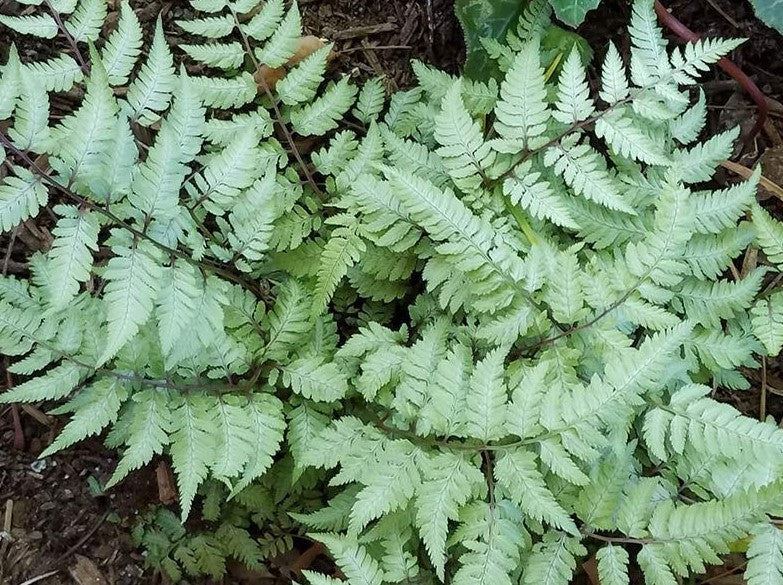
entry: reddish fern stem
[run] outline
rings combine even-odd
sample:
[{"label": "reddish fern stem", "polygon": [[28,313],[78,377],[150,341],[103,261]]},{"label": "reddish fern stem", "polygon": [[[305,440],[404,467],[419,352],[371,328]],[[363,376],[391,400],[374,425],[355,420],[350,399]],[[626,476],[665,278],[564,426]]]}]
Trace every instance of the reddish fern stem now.
[{"label": "reddish fern stem", "polygon": [[[718,65],[744,89],[758,107],[758,116],[755,124],[750,134],[745,140],[751,142],[762,130],[768,115],[767,99],[763,93],[753,81],[732,61],[724,57],[718,61]],[[669,12],[659,0],[655,0],[654,9],[660,21],[671,31],[683,41],[692,42],[698,41],[700,37]]]}]

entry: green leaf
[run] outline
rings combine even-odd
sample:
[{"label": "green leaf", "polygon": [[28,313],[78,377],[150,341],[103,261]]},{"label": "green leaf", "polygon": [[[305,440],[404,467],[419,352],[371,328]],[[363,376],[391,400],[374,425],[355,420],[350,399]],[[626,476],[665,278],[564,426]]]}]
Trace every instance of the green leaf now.
[{"label": "green leaf", "polygon": [[467,432],[473,437],[479,438],[484,441],[496,440],[503,437],[505,433],[507,402],[507,390],[503,376],[506,351],[501,349],[495,349],[477,364],[471,377],[467,397]]},{"label": "green leaf", "polygon": [[768,355],[773,356],[778,355],[783,347],[783,291],[777,291],[768,296],[757,300],[750,311],[753,334],[763,343]]},{"label": "green leaf", "polygon": [[331,402],[344,397],[348,389],[347,382],[344,375],[334,363],[323,363],[322,357],[302,357],[281,368],[284,385],[306,398],[319,402]]},{"label": "green leaf", "polygon": [[67,410],[75,412],[72,418],[52,444],[40,454],[39,458],[45,458],[58,451],[74,444],[88,437],[99,433],[110,424],[116,421],[121,404],[129,396],[124,382],[118,378],[109,377],[99,380],[80,392],[66,406]]},{"label": "green leaf", "polygon": [[438,576],[443,580],[446,558],[446,547],[449,520],[457,520],[459,508],[467,502],[473,489],[484,482],[483,474],[465,458],[456,454],[442,453],[429,462],[424,468],[423,481],[417,491],[416,504],[416,525]]},{"label": "green leaf", "polygon": [[127,447],[112,476],[104,487],[108,489],[122,480],[131,471],[140,468],[152,460],[154,456],[162,453],[163,449],[169,442],[169,434],[172,428],[172,420],[167,399],[163,394],[153,390],[145,390],[134,394],[132,398],[130,420],[125,442]]},{"label": "green leaf", "polygon": [[99,249],[97,244],[99,227],[97,216],[93,213],[70,206],[56,206],[55,211],[62,216],[51,233],[55,236],[49,255],[50,286],[49,291],[51,306],[54,310],[64,309],[78,292],[80,283],[86,282],[89,278],[93,262],[93,253]]},{"label": "green leaf", "polygon": [[383,574],[377,561],[369,555],[365,547],[349,537],[334,534],[322,533],[309,535],[315,540],[323,543],[330,551],[335,561],[352,585],[381,585],[383,581]]},{"label": "green leaf", "polygon": [[176,77],[174,69],[172,56],[165,39],[162,26],[162,22],[159,17],[156,23],[155,31],[151,47],[149,47],[146,60],[128,88],[127,97],[132,119],[144,125],[150,125],[159,119],[159,113],[168,107],[175,84]]},{"label": "green leaf", "polygon": [[628,585],[629,581],[628,570],[629,556],[625,549],[620,546],[606,545],[600,549],[596,554],[596,558],[598,562],[598,572],[601,585]]},{"label": "green leaf", "polygon": [[45,400],[57,400],[65,397],[73,391],[86,375],[85,369],[72,361],[66,361],[49,370],[44,374],[17,385],[0,395],[0,402],[4,403],[23,402],[39,402]]},{"label": "green leaf", "polygon": [[62,92],[70,90],[75,84],[83,80],[84,73],[77,61],[69,55],[62,54],[45,61],[40,61],[28,63],[23,66],[23,74],[30,77],[34,82],[43,86],[47,92],[52,91]]},{"label": "green leaf", "polygon": [[254,420],[250,414],[246,399],[238,396],[226,395],[219,400],[215,409],[214,428],[213,432],[217,435],[217,444],[211,468],[212,474],[219,479],[228,478],[238,475],[249,461],[253,458],[254,443],[251,439],[254,430],[253,425]]},{"label": "green leaf", "polygon": [[747,550],[748,562],[744,574],[747,585],[773,585],[779,583],[783,580],[783,532],[773,524],[765,522],[755,528],[754,533]]},{"label": "green leaf", "polygon": [[[294,54],[298,46],[302,32],[301,25],[301,18],[298,6],[295,1],[282,20],[275,28],[271,37],[262,48],[256,49],[256,56],[259,62],[273,68],[283,66]],[[263,10],[260,15],[264,14]]]},{"label": "green leaf", "polygon": [[766,25],[775,29],[781,34],[783,34],[783,2],[780,0],[751,0],[751,3],[758,18],[762,20]]},{"label": "green leaf", "polygon": [[494,472],[499,485],[508,492],[509,497],[529,516],[537,522],[545,521],[560,529],[575,535],[579,533],[575,524],[568,514],[557,501],[552,493],[546,486],[543,476],[537,467],[535,453],[519,448],[502,455],[496,463]]},{"label": "green leaf", "polygon": [[159,250],[146,241],[140,241],[131,246],[118,245],[111,248],[116,255],[109,260],[104,276],[106,280],[104,299],[109,327],[107,340],[98,362],[100,366],[116,355],[119,350],[136,335],[140,326],[144,324],[152,313],[154,301],[160,286],[161,269],[159,262]]},{"label": "green leaf", "polygon": [[526,3],[519,0],[456,0],[454,9],[462,27],[467,49],[467,55],[465,67],[465,73],[469,78],[485,80],[492,76],[492,64],[480,42],[481,38],[491,38],[502,42],[505,38],[507,32],[511,30],[519,18]]},{"label": "green leaf", "polygon": [[177,476],[182,519],[183,523],[189,514],[197,489],[207,476],[209,467],[214,463],[218,438],[215,432],[215,400],[197,394],[185,395],[180,406],[172,412],[173,429],[170,450],[174,470]]},{"label": "green leaf", "polygon": [[95,42],[99,36],[108,11],[108,7],[107,0],[80,0],[76,9],[65,24],[66,28],[74,40],[85,43],[90,42]]},{"label": "green leaf", "polygon": [[0,184],[0,231],[5,232],[9,231],[23,221],[36,216],[40,207],[46,205],[48,198],[48,190],[42,180],[23,167],[11,167],[16,176],[9,174]]},{"label": "green leaf", "polygon": [[330,84],[319,98],[310,103],[291,111],[291,122],[295,130],[303,136],[320,136],[338,127],[338,122],[352,106],[358,91],[346,75],[336,83]]},{"label": "green leaf", "polygon": [[126,84],[129,76],[140,54],[143,40],[143,33],[137,16],[127,0],[120,4],[120,16],[116,30],[109,36],[101,54],[101,59],[106,70],[109,82],[113,86],[120,86]]},{"label": "green leaf", "polygon": [[38,14],[36,15],[17,16],[5,15],[0,15],[0,23],[22,34],[27,34],[41,38],[50,39],[54,38],[58,33],[58,28],[57,24],[52,16],[48,14]]},{"label": "green leaf", "polygon": [[581,24],[584,20],[587,13],[598,6],[600,0],[549,0],[555,11],[557,18],[570,26],[575,27]]}]

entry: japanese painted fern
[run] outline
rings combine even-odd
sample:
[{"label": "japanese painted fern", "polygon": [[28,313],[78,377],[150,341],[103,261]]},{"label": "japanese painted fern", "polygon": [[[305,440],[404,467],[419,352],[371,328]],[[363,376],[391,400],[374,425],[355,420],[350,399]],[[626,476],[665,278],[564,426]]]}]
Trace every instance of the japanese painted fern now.
[{"label": "japanese painted fern", "polygon": [[[302,35],[298,7],[274,0],[192,0],[202,15],[177,25],[205,41],[178,47],[213,73],[193,75],[176,66],[161,25],[144,32],[130,6],[122,4],[116,29],[100,39],[106,1],[48,2],[28,16],[5,16],[0,22],[24,33],[53,38],[61,21],[79,54],[63,53],[44,63],[22,63],[13,46],[0,76],[0,135],[8,171],[0,186],[0,229],[10,233],[31,220],[51,229],[52,247],[29,257],[29,276],[0,278],[0,346],[18,383],[2,401],[66,401],[57,410],[71,419],[43,457],[107,429],[106,442],[123,452],[110,486],[161,454],[173,462],[183,519],[201,493],[206,517],[216,521],[224,497],[258,510],[257,521],[232,512],[213,537],[186,537],[165,517],[157,518],[167,546],[159,560],[171,572],[222,574],[226,554],[252,565],[288,545],[299,529],[263,535],[278,505],[328,548],[348,583],[567,584],[581,558],[595,551],[603,584],[629,583],[629,563],[638,564],[650,585],[668,585],[717,561],[733,541],[752,534],[746,576],[751,585],[783,583],[782,536],[771,520],[782,500],[783,434],[772,421],[757,422],[710,398],[711,385],[747,389],[746,372],[783,346],[783,293],[767,287],[773,269],[783,268],[783,226],[754,202],[759,175],[723,190],[704,189],[716,165],[730,155],[735,129],[695,143],[705,122],[705,99],[692,103],[688,91],[700,73],[739,43],[709,39],[667,52],[649,0],[637,0],[633,12],[629,66],[611,43],[602,61],[599,94],[593,95],[578,51],[563,56],[560,68],[542,59],[539,39],[546,0],[536,0],[506,44],[492,51],[505,78],[485,84],[456,78],[415,61],[416,86],[388,97],[379,79],[361,87],[327,73],[328,46],[293,61]],[[69,114],[54,121],[49,96],[78,85],[85,97]],[[762,249],[770,264],[738,272],[733,262],[750,244]],[[312,585],[342,580],[305,571]],[[265,68],[282,72],[276,85],[261,74]],[[296,136],[315,136],[313,153]]]}]

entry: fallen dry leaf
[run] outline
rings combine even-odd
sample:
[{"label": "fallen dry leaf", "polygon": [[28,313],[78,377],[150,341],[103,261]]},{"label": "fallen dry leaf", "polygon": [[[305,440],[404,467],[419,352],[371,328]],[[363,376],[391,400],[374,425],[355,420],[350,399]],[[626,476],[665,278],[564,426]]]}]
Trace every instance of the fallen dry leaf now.
[{"label": "fallen dry leaf", "polygon": [[178,495],[176,488],[172,471],[168,463],[164,461],[160,461],[156,468],[156,476],[159,496],[159,500],[162,504],[167,505],[171,504],[177,501]]},{"label": "fallen dry leaf", "polygon": [[[752,174],[753,170],[741,164],[731,161],[725,161],[721,163],[722,167],[748,180]],[[761,187],[780,199],[783,200],[783,187],[771,180],[766,176],[762,174],[759,184]]]},{"label": "fallen dry leaf", "polygon": [[[301,37],[297,50],[284,66],[273,68],[263,65],[257,70],[253,77],[257,84],[261,93],[265,92],[265,85],[270,90],[274,90],[277,83],[286,75],[287,69],[296,65],[311,54],[327,45],[328,40],[311,35]],[[335,51],[331,51],[327,58],[327,62],[333,60],[337,54]]]},{"label": "fallen dry leaf", "polygon": [[78,585],[107,585],[108,582],[102,573],[98,568],[93,561],[82,555],[75,555],[76,563],[69,568],[69,572],[71,576]]}]

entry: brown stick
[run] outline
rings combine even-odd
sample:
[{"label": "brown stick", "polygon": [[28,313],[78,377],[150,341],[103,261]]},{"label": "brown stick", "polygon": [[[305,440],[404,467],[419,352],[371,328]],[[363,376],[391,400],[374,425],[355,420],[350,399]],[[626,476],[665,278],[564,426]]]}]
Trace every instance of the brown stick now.
[{"label": "brown stick", "polygon": [[[719,60],[718,64],[725,72],[739,83],[758,107],[758,118],[750,134],[745,140],[751,142],[759,133],[763,129],[768,113],[767,99],[755,83],[735,64],[730,60],[724,57]],[[667,9],[659,0],[655,0],[654,9],[660,21],[670,30],[681,39],[688,42],[696,42],[701,38],[670,13]]]}]

